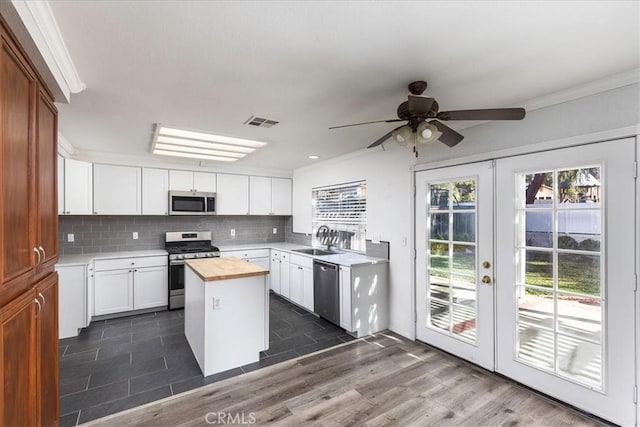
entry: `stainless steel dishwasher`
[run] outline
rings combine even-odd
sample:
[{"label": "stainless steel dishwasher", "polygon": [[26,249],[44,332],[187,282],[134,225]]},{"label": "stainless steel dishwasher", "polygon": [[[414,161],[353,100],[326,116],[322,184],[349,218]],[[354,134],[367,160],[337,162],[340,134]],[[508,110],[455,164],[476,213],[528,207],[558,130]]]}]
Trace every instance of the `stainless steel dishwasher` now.
[{"label": "stainless steel dishwasher", "polygon": [[314,274],[314,311],[321,317],[339,326],[340,322],[339,276],[339,272],[338,265],[321,261],[314,260],[313,270]]}]

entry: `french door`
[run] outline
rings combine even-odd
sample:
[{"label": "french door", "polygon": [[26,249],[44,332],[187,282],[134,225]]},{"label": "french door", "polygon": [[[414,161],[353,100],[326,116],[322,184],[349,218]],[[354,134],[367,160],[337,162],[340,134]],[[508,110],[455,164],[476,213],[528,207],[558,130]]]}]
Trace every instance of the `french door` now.
[{"label": "french door", "polygon": [[634,140],[627,139],[498,160],[496,167],[496,232],[497,250],[496,315],[497,335],[496,371],[582,409],[622,425],[635,425],[635,319],[635,251],[634,247],[635,219],[635,188],[633,176]]},{"label": "french door", "polygon": [[586,411],[621,425],[634,425],[636,421],[635,387],[636,333],[635,249],[636,191],[633,173],[636,141],[628,139],[500,159],[495,162],[476,163],[416,173],[416,338],[507,376]]},{"label": "french door", "polygon": [[491,370],[494,368],[494,304],[493,281],[493,171],[491,161],[426,171],[416,173],[416,287],[417,317],[416,338],[443,349]]}]

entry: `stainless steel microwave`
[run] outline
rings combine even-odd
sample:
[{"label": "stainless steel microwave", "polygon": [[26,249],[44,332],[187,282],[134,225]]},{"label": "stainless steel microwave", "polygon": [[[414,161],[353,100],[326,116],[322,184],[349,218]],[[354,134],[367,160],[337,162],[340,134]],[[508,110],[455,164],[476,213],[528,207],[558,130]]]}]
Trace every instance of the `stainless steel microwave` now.
[{"label": "stainless steel microwave", "polygon": [[216,193],[170,191],[169,194],[169,215],[214,215],[216,210],[216,200],[215,202]]}]

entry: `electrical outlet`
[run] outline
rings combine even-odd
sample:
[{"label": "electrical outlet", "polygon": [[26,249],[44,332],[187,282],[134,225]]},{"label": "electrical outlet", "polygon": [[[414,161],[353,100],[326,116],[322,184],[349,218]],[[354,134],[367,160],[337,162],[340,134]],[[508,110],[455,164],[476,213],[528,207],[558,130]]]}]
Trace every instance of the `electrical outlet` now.
[{"label": "electrical outlet", "polygon": [[138,232],[133,232],[132,235],[133,240],[137,240],[139,236],[138,237]]},{"label": "electrical outlet", "polygon": [[272,231],[274,235],[277,234],[277,228],[274,227]]},{"label": "electrical outlet", "polygon": [[75,235],[71,233],[67,235],[67,241],[69,242],[73,242],[75,241],[74,236]]},{"label": "electrical outlet", "polygon": [[222,307],[222,297],[216,296],[214,296],[213,299],[213,308],[214,310],[221,309]]},{"label": "electrical outlet", "polygon": [[235,229],[231,229],[230,232],[231,237],[235,237],[236,235],[236,231]]}]

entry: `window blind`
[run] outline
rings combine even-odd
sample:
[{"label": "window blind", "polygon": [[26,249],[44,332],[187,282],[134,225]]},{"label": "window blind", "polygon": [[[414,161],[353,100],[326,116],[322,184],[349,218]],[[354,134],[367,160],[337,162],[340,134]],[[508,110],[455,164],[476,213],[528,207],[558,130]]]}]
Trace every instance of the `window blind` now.
[{"label": "window blind", "polygon": [[313,204],[312,215],[313,241],[314,245],[320,245],[327,244],[327,239],[323,239],[317,235],[317,231],[320,226],[324,225],[338,232],[333,234],[334,238],[329,242],[333,246],[365,253],[366,245],[366,181],[350,183],[313,189]]}]

